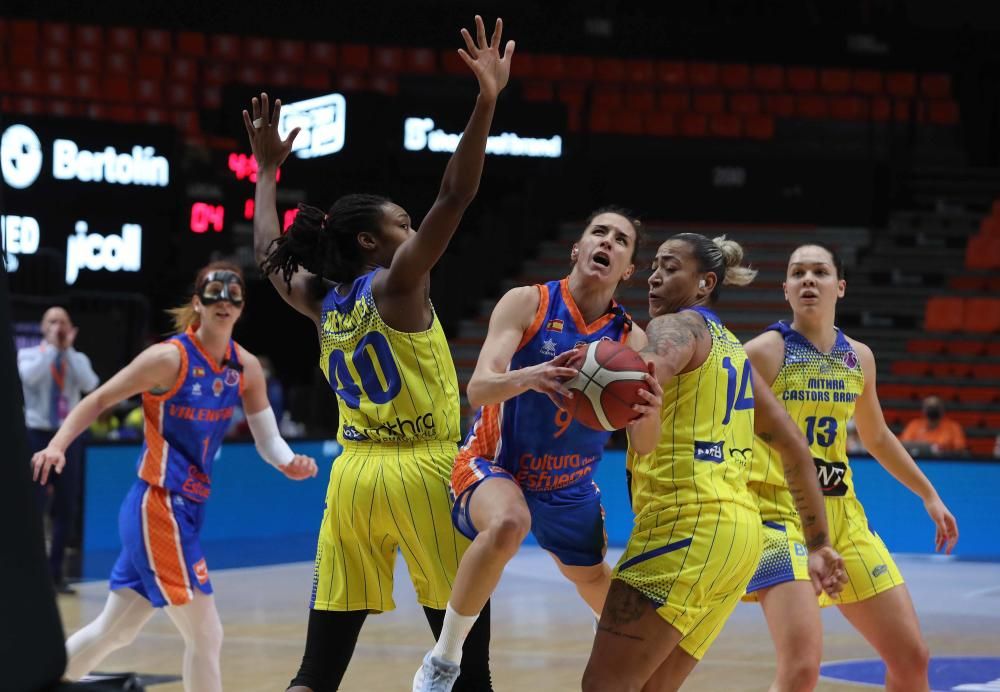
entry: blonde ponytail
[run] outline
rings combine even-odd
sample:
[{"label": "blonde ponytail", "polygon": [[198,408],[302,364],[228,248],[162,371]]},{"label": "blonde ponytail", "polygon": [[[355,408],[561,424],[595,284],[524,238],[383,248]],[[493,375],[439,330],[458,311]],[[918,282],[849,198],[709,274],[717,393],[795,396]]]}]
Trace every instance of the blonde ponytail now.
[{"label": "blonde ponytail", "polygon": [[198,314],[195,309],[193,303],[189,302],[188,303],[166,310],[171,317],[173,328],[173,333],[179,334],[185,332],[188,328],[197,327],[200,321]]},{"label": "blonde ponytail", "polygon": [[723,285],[745,286],[751,283],[758,273],[758,271],[749,267],[742,266],[744,252],[742,246],[735,241],[729,240],[723,235],[713,238],[713,242],[721,251],[725,268],[725,275],[722,281]]}]

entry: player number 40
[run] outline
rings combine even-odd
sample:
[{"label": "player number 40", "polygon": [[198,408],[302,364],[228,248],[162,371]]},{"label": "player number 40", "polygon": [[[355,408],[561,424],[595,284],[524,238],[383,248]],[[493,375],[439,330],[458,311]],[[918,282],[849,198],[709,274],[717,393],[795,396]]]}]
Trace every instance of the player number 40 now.
[{"label": "player number 40", "polygon": [[[369,400],[376,404],[385,404],[394,399],[401,389],[401,377],[388,342],[384,335],[378,332],[369,332],[357,345],[351,357],[352,363],[360,378],[360,388],[347,365],[345,352],[335,348],[330,353],[328,367],[330,380],[336,392],[349,407],[355,409],[359,408],[362,391]],[[376,361],[384,379],[380,379],[376,367]]]}]

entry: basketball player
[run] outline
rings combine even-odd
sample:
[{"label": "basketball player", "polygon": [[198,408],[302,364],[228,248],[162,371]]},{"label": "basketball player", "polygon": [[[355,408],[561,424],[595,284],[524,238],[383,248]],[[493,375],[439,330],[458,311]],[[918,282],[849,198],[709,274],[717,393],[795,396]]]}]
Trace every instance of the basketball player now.
[{"label": "basketball player", "polygon": [[[837,601],[821,595],[819,605],[837,604],[844,615],[878,652],[887,666],[886,689],[915,691],[928,689],[928,653],[907,588],[884,543],[870,527],[856,495],[846,449],[846,429],[853,416],[864,447],[899,481],[920,497],[936,528],[935,549],[950,552],[958,538],[957,524],[936,491],[886,425],[877,397],[875,359],[869,347],[846,336],[835,325],[836,305],[846,289],[842,261],[831,248],[810,243],[797,248],[790,257],[783,289],[793,311],[792,322],[777,322],[745,346],[753,365],[807,437],[823,493],[833,546],[844,558],[849,582]],[[766,547],[759,567],[748,589],[763,607],[775,645],[778,667],[773,690],[812,690],[818,680],[823,631],[816,599],[805,579],[795,547],[801,544],[801,530],[781,468],[774,463],[776,451],[763,439],[755,448],[750,487],[759,498]]]},{"label": "basketball player", "polygon": [[717,300],[722,285],[746,286],[757,272],[741,266],[743,251],[737,243],[720,238],[711,240],[699,234],[680,233],[659,246],[650,278],[648,345],[642,352],[664,390],[661,414],[638,421],[630,430],[628,464],[635,521],[632,536],[615,571],[583,682],[583,690],[677,689],[682,683],[663,662],[678,645],[695,661],[704,655],[738,601],[759,562],[762,537],[756,502],[747,487],[754,433],[770,436],[782,457],[811,552],[809,566],[815,587],[835,594],[840,589],[843,563],[829,545],[821,495],[813,476],[806,442],[772,395],[761,386],[740,344],[708,306]]},{"label": "basketball player", "polygon": [[[593,474],[611,433],[585,428],[557,403],[572,394],[562,383],[578,373],[566,365],[576,345],[606,339],[642,348],[646,337],[613,298],[619,283],[633,275],[639,225],[625,210],[609,207],[593,212],[570,254],[573,265],[569,276],[559,281],[515,288],[504,295],[493,310],[487,335],[467,391],[470,404],[480,407],[452,470],[455,526],[474,542],[462,558],[438,643],[426,656],[412,688],[417,692],[448,690],[460,667],[462,641],[498,584],[505,565],[514,557],[529,529],[596,614],[601,612],[609,584],[610,568],[604,561],[606,546],[603,511]],[[637,412],[653,416],[659,407],[658,385],[648,376],[650,391],[641,390],[649,406],[636,407]]]},{"label": "basketball player", "polygon": [[219,660],[223,632],[199,538],[211,489],[212,464],[231,419],[234,405],[241,401],[260,456],[295,481],[317,475],[313,458],[294,454],[279,434],[276,420],[267,399],[265,378],[258,359],[231,339],[233,328],[244,308],[244,281],[238,267],[214,262],[199,271],[190,303],[172,311],[178,335],[144,350],[126,367],[84,399],[70,413],[46,449],[33,455],[34,478],[44,483],[51,469],[60,474],[65,463],[65,450],[105,409],[142,392],[145,437],[138,463],[138,477],[121,507],[118,524],[124,548],[112,570],[108,600],[100,616],[67,640],[68,665],[65,675],[73,681],[88,673],[109,654],[131,642],[159,607],[164,609],[184,638],[183,682],[185,690],[222,690]]},{"label": "basketball player", "polygon": [[[303,205],[288,233],[281,235],[275,206],[276,170],[289,154],[295,131],[283,142],[277,131],[280,101],[271,115],[266,93],[253,100],[253,118],[244,110],[244,120],[258,164],[254,239],[257,258],[284,300],[315,323],[321,342],[321,367],[338,396],[340,424],[338,438],[345,450],[333,465],[318,545],[305,654],[291,689],[335,690],[341,682],[366,615],[393,609],[393,564],[397,550],[402,550],[413,584],[435,636],[439,631],[460,558],[468,543],[451,525],[448,480],[460,433],[458,383],[445,334],[429,300],[429,272],[443,253],[479,186],[489,131],[498,95],[508,82],[513,41],[500,54],[502,23],[499,19],[489,42],[482,19],[476,16],[477,41],[462,29],[466,49],[458,52],[479,80],[479,97],[461,140],[446,169],[438,197],[416,234],[406,211],[383,197],[353,194],[339,198],[327,212]],[[471,661],[458,688],[478,691],[491,689],[488,661],[489,623],[485,618],[465,649]]]}]

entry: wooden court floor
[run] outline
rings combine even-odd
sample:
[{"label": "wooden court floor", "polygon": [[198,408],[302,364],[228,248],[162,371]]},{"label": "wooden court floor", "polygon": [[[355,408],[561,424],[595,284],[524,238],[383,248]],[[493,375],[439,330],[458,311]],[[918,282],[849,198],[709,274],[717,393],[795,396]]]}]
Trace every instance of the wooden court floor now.
[{"label": "wooden court floor", "polygon": [[[560,577],[549,557],[536,548],[525,548],[509,567],[493,602],[492,665],[496,690],[577,690],[593,637],[590,613],[573,589]],[[283,691],[299,663],[303,646],[312,564],[293,564],[211,572],[225,632],[222,667],[226,691]],[[898,562],[911,590],[927,641],[934,655],[1000,655],[1000,565],[901,557]],[[396,564],[396,611],[368,618],[342,688],[345,692],[406,691],[422,655],[434,644],[400,559]],[[696,691],[766,690],[774,672],[772,647],[759,605],[741,604],[684,689]],[[183,646],[180,637],[164,614],[157,614],[132,646],[114,653],[100,670],[179,675]],[[836,611],[824,611],[824,662],[874,657],[873,651]],[[77,596],[59,596],[59,604],[67,634],[96,617],[105,602],[106,582],[80,584]],[[823,679],[816,689],[826,692],[861,688]],[[152,686],[154,692],[183,692],[180,682]]]}]

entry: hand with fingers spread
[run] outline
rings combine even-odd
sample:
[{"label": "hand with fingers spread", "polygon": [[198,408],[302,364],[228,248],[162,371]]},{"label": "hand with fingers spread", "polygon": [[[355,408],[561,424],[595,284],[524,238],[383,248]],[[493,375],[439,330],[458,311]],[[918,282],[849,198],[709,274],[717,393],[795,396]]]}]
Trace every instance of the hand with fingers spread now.
[{"label": "hand with fingers spread", "polygon": [[281,106],[281,100],[276,98],[273,113],[271,113],[268,94],[262,92],[260,97],[253,97],[251,106],[252,114],[245,109],[242,113],[244,122],[255,158],[259,169],[277,169],[285,160],[291,152],[293,142],[301,128],[296,127],[282,141],[278,128]]},{"label": "hand with fingers spread", "polygon": [[509,80],[511,59],[515,46],[514,41],[507,41],[502,57],[499,52],[503,27],[502,19],[497,19],[494,32],[489,42],[487,42],[485,26],[481,16],[477,15],[475,19],[477,36],[475,43],[467,29],[462,28],[461,33],[466,45],[466,49],[458,49],[458,54],[476,75],[480,88],[480,93],[483,98],[494,100],[506,85]]},{"label": "hand with fingers spread", "polygon": [[571,390],[566,387],[565,383],[578,375],[578,370],[567,366],[577,354],[575,350],[571,349],[560,354],[551,360],[521,369],[517,371],[522,387],[545,394],[558,408],[565,408],[565,399],[570,399],[573,395]]},{"label": "hand with fingers spread", "polygon": [[842,558],[832,546],[826,545],[809,552],[808,561],[808,571],[817,597],[823,592],[835,599],[842,590],[848,579]]},{"label": "hand with fingers spread", "polygon": [[65,451],[49,446],[33,455],[31,461],[33,472],[33,480],[39,482],[42,486],[47,483],[50,471],[54,471],[60,475],[66,462]]},{"label": "hand with fingers spread", "polygon": [[925,502],[925,508],[929,516],[934,522],[936,527],[935,538],[935,551],[939,552],[943,549],[946,554],[951,554],[959,536],[956,520],[940,498],[936,496]]}]

